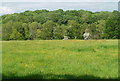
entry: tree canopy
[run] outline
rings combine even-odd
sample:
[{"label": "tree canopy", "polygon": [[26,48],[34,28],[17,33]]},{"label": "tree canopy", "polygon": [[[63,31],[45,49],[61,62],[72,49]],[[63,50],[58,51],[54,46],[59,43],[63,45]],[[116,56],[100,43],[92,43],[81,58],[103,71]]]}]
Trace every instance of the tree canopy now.
[{"label": "tree canopy", "polygon": [[98,12],[94,12],[82,10],[70,10],[64,11],[61,9],[59,9],[54,11],[42,10],[30,11],[26,11],[22,13],[18,13],[3,15],[1,16],[2,20],[2,39],[5,40],[33,40],[38,39],[43,40],[62,39],[63,39],[63,37],[67,35],[70,39],[75,39],[75,38],[79,39],[83,39],[83,35],[86,29],[91,33],[92,37],[92,39],[119,39],[120,37],[119,33],[120,31],[120,12],[119,12],[115,10],[112,12],[104,11]]}]

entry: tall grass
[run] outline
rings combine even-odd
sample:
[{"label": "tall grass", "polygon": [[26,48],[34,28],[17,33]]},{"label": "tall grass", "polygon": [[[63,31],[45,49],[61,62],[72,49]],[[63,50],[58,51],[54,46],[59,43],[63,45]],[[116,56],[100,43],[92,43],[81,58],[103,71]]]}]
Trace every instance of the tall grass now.
[{"label": "tall grass", "polygon": [[11,79],[16,78],[20,79],[21,78],[27,79],[25,78],[34,79],[62,79],[85,78],[106,79],[110,78],[115,79],[118,77],[118,40],[103,40],[105,41],[99,40],[86,41],[80,40],[42,40],[38,41],[3,41],[2,44],[3,44],[2,51],[2,58],[3,64],[2,62],[3,68],[3,79],[11,78]]}]

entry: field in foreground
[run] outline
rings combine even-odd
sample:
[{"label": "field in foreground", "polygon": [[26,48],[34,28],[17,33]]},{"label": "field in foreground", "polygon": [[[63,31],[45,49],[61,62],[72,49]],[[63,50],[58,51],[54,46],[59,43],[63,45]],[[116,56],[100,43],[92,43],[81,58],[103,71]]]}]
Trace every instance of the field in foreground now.
[{"label": "field in foreground", "polygon": [[67,41],[61,40],[42,40],[38,41],[4,41],[2,42],[3,46],[2,49],[2,53],[3,79],[10,79],[16,78],[21,79],[19,78],[30,79],[68,79],[79,78],[84,79],[82,78],[91,79],[106,79],[110,78],[115,79],[118,77],[118,40],[91,40],[87,41],[81,40],[65,40]]}]

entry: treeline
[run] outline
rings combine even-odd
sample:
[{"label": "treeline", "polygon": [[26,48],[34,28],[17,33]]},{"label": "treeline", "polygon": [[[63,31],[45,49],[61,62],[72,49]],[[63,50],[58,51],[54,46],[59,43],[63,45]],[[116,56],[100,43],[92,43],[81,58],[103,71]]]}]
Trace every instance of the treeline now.
[{"label": "treeline", "polygon": [[17,13],[0,16],[2,17],[2,39],[5,40],[33,40],[37,39],[39,40],[41,39],[46,40],[59,39],[63,39],[64,36],[68,36],[70,40],[71,39],[77,38],[78,39],[83,39],[83,33],[84,35],[86,28],[91,33],[92,37],[92,39],[119,39],[120,37],[119,33],[120,31],[120,12],[116,11],[110,12],[106,11],[96,12],[94,13],[90,11],[80,10],[70,10],[64,11],[61,9],[53,11],[44,10],[28,11],[26,11],[22,13]]}]

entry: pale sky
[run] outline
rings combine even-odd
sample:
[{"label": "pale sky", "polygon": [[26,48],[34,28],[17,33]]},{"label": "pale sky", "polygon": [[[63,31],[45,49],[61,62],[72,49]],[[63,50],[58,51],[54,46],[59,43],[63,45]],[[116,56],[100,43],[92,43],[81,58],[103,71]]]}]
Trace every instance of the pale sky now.
[{"label": "pale sky", "polygon": [[[4,0],[4,3],[3,1],[1,6],[0,4],[0,15],[9,14],[18,13],[23,12],[27,10],[33,11],[36,10],[40,10],[44,9],[49,10],[55,10],[59,9],[68,10],[86,10],[94,12],[99,11],[108,11],[112,12],[114,10],[118,10],[118,0],[85,0],[83,1],[85,2],[81,2],[84,0],[75,0],[73,1],[75,2],[71,2],[74,0],[70,0],[69,1],[68,3],[68,0],[43,0],[45,1],[41,0],[29,0],[30,1],[28,2],[23,2],[23,0]],[[99,1],[103,1],[104,2],[99,2]],[[25,1],[29,1],[27,0],[25,0]],[[31,2],[32,1],[34,2]],[[40,2],[37,2],[38,1]]]},{"label": "pale sky", "polygon": [[120,1],[120,0],[0,0],[0,1],[5,2],[116,2]]}]

